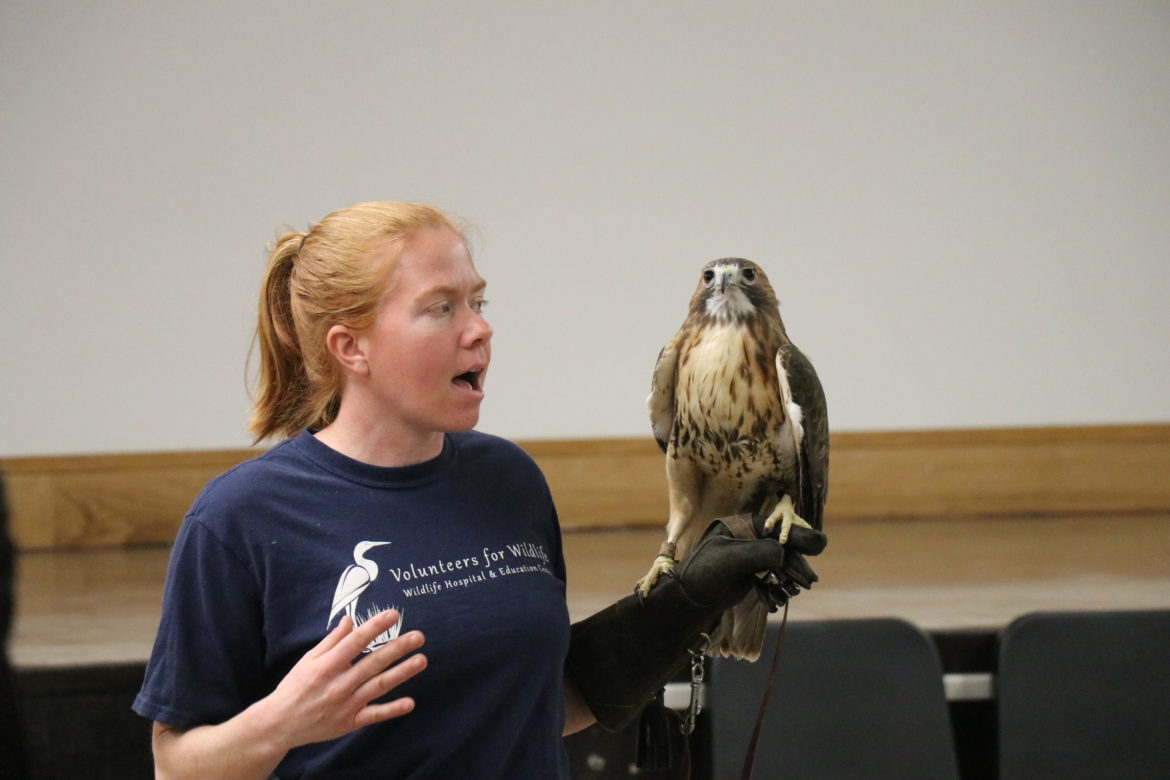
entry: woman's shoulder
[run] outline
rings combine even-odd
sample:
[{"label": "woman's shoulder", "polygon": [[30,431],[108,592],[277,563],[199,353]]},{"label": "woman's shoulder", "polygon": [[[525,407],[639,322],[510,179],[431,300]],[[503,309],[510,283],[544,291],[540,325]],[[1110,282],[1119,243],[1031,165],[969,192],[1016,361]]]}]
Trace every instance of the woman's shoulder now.
[{"label": "woman's shoulder", "polygon": [[451,435],[461,458],[476,459],[484,459],[507,462],[513,465],[524,464],[536,469],[536,463],[528,452],[511,440],[492,434],[474,430]]},{"label": "woman's shoulder", "polygon": [[242,462],[213,478],[203,487],[193,503],[189,515],[223,515],[225,510],[248,505],[263,499],[263,495],[273,490],[279,490],[292,474],[303,468],[292,444],[293,440],[289,439],[277,444],[270,449]]},{"label": "woman's shoulder", "polygon": [[515,442],[499,436],[476,431],[453,435],[457,450],[457,459],[463,465],[471,468],[478,474],[496,475],[496,478],[512,484],[518,479],[541,484],[546,482],[543,472],[530,453]]}]

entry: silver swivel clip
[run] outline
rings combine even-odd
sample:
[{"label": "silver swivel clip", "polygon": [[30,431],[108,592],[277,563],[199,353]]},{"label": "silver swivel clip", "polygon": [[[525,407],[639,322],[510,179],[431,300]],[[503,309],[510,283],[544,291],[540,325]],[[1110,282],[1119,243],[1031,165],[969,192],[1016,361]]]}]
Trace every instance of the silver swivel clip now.
[{"label": "silver swivel clip", "polygon": [[705,640],[702,649],[689,651],[691,656],[691,672],[690,677],[691,681],[689,705],[683,720],[680,726],[680,730],[683,735],[690,735],[694,731],[698,714],[702,711],[701,698],[701,691],[704,678],[704,663],[705,653],[710,644],[710,637],[705,633],[701,635]]}]

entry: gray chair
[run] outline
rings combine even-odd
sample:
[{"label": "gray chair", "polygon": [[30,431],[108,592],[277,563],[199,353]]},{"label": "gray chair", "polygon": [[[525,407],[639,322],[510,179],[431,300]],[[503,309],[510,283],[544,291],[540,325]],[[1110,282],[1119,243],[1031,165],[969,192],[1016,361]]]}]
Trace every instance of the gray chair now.
[{"label": "gray chair", "polygon": [[998,654],[997,684],[1000,774],[1001,780],[1056,778],[1170,778],[1170,611],[1038,613],[1018,618],[1002,632]]},{"label": "gray chair", "polygon": [[[790,622],[785,629],[777,673],[755,759],[754,778],[831,779],[929,778],[933,780],[959,777],[938,652],[929,636],[914,625],[895,619]],[[766,685],[780,626],[770,624],[763,654],[756,664],[719,658],[712,662],[707,702],[712,731],[712,775],[717,778],[739,778]]]}]

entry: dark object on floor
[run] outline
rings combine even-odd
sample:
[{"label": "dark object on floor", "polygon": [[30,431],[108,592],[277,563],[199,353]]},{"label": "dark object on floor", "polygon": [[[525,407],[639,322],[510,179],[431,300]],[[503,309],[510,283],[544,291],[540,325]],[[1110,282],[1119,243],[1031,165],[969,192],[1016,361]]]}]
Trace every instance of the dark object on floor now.
[{"label": "dark object on floor", "polygon": [[8,513],[2,473],[0,476],[0,767],[4,767],[4,776],[16,780],[26,777],[28,773],[22,726],[18,716],[11,670],[7,655],[7,646],[14,608],[15,551],[8,533]]},{"label": "dark object on floor", "polygon": [[143,681],[144,662],[75,667],[18,670],[15,680],[20,712],[25,731],[31,778],[85,777],[95,780],[147,780],[154,777],[150,738],[151,724],[133,712],[129,707]]}]

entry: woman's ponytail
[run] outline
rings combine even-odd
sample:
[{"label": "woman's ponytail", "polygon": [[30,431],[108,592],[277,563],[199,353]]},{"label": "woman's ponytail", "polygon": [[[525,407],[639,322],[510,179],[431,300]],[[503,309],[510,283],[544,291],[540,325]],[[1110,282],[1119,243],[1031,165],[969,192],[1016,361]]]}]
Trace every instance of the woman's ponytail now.
[{"label": "woman's ponytail", "polygon": [[297,257],[307,235],[299,232],[289,232],[278,239],[270,255],[260,293],[256,342],[259,352],[259,371],[252,414],[249,429],[257,442],[277,434],[291,435],[306,424],[300,419],[309,399],[310,389],[294,319],[292,300],[292,276]]}]

